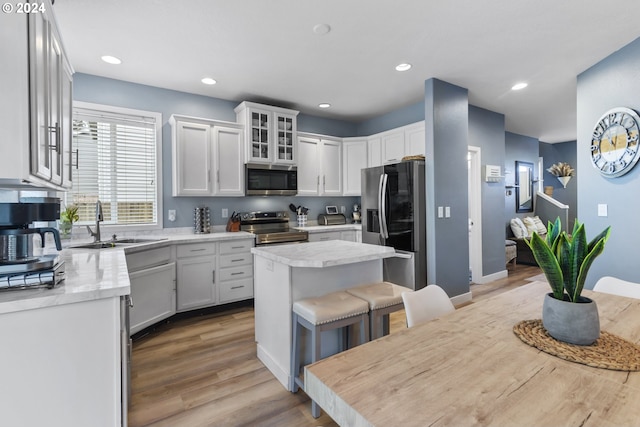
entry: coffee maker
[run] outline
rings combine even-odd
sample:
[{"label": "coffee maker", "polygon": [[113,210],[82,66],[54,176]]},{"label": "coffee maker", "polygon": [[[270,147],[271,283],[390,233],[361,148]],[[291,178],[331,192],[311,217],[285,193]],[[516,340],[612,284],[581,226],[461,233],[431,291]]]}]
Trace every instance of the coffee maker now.
[{"label": "coffee maker", "polygon": [[361,209],[359,204],[354,204],[352,213],[353,223],[358,224],[361,222],[361,214],[360,209]]},{"label": "coffee maker", "polygon": [[23,198],[17,203],[0,203],[0,290],[11,289],[20,289],[33,286],[43,286],[52,287],[57,285],[64,277],[63,263],[57,254],[53,255],[34,255],[33,244],[33,236],[37,234],[40,238],[42,247],[45,247],[45,234],[52,233],[57,251],[61,250],[61,243],[58,229],[51,227],[34,227],[32,223],[54,221],[60,218],[60,200],[56,198],[40,197],[38,198]]}]

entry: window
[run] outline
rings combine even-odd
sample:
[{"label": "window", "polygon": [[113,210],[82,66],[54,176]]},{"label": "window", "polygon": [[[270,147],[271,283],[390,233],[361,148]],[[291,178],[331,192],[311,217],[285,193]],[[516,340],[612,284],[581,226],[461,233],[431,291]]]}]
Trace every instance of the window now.
[{"label": "window", "polygon": [[161,189],[161,114],[157,113],[76,102],[74,106],[73,117],[73,149],[77,156],[77,162],[73,172],[73,189],[67,196],[67,204],[73,204],[79,207],[79,224],[94,224],[96,219],[96,202],[100,199],[103,209],[103,225],[122,226],[129,228],[162,228]]}]

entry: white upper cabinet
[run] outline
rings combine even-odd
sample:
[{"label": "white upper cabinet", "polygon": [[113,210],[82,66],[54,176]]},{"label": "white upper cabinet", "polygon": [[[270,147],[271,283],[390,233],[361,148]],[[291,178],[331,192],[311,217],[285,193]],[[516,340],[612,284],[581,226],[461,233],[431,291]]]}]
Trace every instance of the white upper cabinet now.
[{"label": "white upper cabinet", "polygon": [[397,130],[393,132],[385,134],[382,138],[383,160],[383,164],[396,163],[401,161],[405,154],[404,137],[404,132],[401,130]]},{"label": "white upper cabinet", "polygon": [[244,196],[244,170],[242,150],[243,134],[243,129],[240,125],[182,116],[172,115],[169,121],[172,127],[172,196]]},{"label": "white upper cabinet", "polygon": [[0,31],[1,40],[13,40],[0,45],[0,55],[3,59],[3,77],[0,82],[0,92],[4,98],[0,110],[0,183],[9,183],[64,191],[72,186],[70,173],[72,152],[71,113],[73,71],[66,57],[49,2],[45,0],[44,7],[37,13],[15,14],[4,22]]},{"label": "white upper cabinet", "polygon": [[425,131],[425,123],[423,121],[404,127],[405,139],[405,156],[421,155],[425,155],[426,150]]},{"label": "white upper cabinet", "polygon": [[368,167],[368,143],[367,139],[357,138],[344,138],[342,144],[343,178],[343,196],[361,196],[361,169]]},{"label": "white upper cabinet", "polygon": [[382,140],[382,164],[396,163],[401,161],[403,157],[408,156],[421,155],[425,155],[425,128],[424,121],[398,128],[379,134]]},{"label": "white upper cabinet", "polygon": [[214,185],[214,194],[220,196],[244,196],[244,166],[242,150],[244,132],[242,127],[228,125],[222,126],[216,125],[213,127],[214,169],[216,172],[216,177]]},{"label": "white upper cabinet", "polygon": [[297,149],[296,145],[297,135],[297,111],[271,106],[247,102],[243,102],[234,109],[238,122],[245,126],[245,163],[251,163],[296,164],[297,158]]},{"label": "white upper cabinet", "polygon": [[299,154],[298,163],[298,195],[303,196],[338,196],[342,195],[342,148],[341,141],[338,139],[312,135],[306,135],[300,134],[298,138],[298,150]]},{"label": "white upper cabinet", "polygon": [[368,167],[382,166],[382,138],[378,136],[372,136],[367,139],[367,160]]}]

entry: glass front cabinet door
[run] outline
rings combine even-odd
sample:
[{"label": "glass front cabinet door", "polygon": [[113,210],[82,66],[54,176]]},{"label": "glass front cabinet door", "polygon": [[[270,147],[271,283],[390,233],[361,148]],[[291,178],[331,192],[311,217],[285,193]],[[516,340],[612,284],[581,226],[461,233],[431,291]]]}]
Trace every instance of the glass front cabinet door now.
[{"label": "glass front cabinet door", "polygon": [[295,151],[296,131],[296,121],[297,111],[247,102],[243,102],[235,108],[238,122],[244,124],[246,131],[245,135],[246,145],[245,163],[253,163],[295,164],[296,159]]}]

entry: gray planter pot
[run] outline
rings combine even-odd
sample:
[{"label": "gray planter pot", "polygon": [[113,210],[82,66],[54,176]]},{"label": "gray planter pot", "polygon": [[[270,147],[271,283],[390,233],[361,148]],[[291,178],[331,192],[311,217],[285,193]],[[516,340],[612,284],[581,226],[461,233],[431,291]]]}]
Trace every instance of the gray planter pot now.
[{"label": "gray planter pot", "polygon": [[560,341],[578,345],[591,345],[600,337],[600,328],[598,312],[596,302],[586,297],[580,297],[580,302],[572,302],[555,299],[550,293],[545,295],[542,317],[544,327],[551,336]]}]

